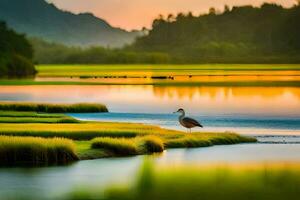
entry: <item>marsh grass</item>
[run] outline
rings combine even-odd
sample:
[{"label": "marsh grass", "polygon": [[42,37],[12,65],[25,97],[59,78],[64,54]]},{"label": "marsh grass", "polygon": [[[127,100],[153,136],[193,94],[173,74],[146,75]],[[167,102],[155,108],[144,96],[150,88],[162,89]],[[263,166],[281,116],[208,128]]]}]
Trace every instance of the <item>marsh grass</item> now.
[{"label": "marsh grass", "polygon": [[[75,140],[90,140],[99,137],[124,138],[133,138],[147,136],[151,135],[153,143],[156,141],[152,136],[155,136],[161,139],[167,148],[178,148],[199,147],[223,144],[228,144],[245,143],[256,142],[256,138],[247,137],[232,133],[207,133],[203,132],[188,134],[183,132],[165,129],[159,127],[148,125],[124,123],[90,122],[81,122],[83,123],[65,124],[35,124],[37,123],[19,124],[3,123],[0,127],[0,134],[10,136],[27,136],[51,138],[56,137],[62,137]],[[150,146],[149,140],[146,144]]]},{"label": "marsh grass", "polygon": [[49,114],[45,113],[29,112],[25,112],[7,111],[0,111],[0,123],[15,123],[13,124],[22,123],[80,123],[80,121],[64,114]]},{"label": "marsh grass", "polygon": [[109,151],[117,155],[124,156],[133,155],[137,155],[138,153],[138,148],[134,140],[133,139],[117,138],[111,138],[105,137],[103,138],[96,138],[92,140],[91,148],[96,149],[104,149]]},{"label": "marsh grass", "polygon": [[250,143],[258,141],[255,138],[243,136],[233,133],[193,133],[195,134],[183,135],[178,136],[180,137],[165,140],[165,146],[168,148],[187,148],[206,147],[216,145],[225,145],[243,143]]},{"label": "marsh grass", "polygon": [[144,152],[151,153],[156,153],[163,152],[164,150],[164,145],[163,140],[159,137],[151,135],[149,136],[142,137],[140,143],[144,151]]},{"label": "marsh grass", "polygon": [[153,135],[163,135],[169,136],[173,135],[182,134],[182,132],[169,130],[160,128],[155,126],[138,124],[122,123],[90,122],[84,122],[77,124],[15,124],[11,124],[5,123],[1,124],[0,129],[0,134],[4,135],[17,136],[27,136],[50,137],[63,137],[76,140],[89,140],[98,137],[118,137],[133,138],[138,136]]},{"label": "marsh grass", "polygon": [[0,103],[0,110],[7,111],[31,111],[47,113],[85,113],[104,112],[108,112],[108,110],[106,106],[101,104],[78,103],[79,104],[55,104],[35,103],[19,103],[7,102],[4,102]]},{"label": "marsh grass", "polygon": [[11,111],[5,111],[1,110],[0,113],[0,117],[23,117],[23,118],[27,117],[32,118],[63,118],[67,116],[64,114],[58,114],[52,113],[50,114],[46,113],[30,112]]},{"label": "marsh grass", "polygon": [[274,164],[269,165],[265,164],[241,166],[223,165],[218,165],[205,167],[201,166],[189,166],[164,167],[158,166],[154,167],[152,163],[145,163],[137,177],[137,181],[128,185],[119,187],[115,186],[106,189],[102,195],[93,191],[86,190],[79,193],[73,193],[69,199],[91,199],[114,200],[137,200],[141,199],[148,200],[158,199],[169,200],[184,200],[188,199],[201,200],[229,200],[236,199],[249,200],[251,199],[262,200],[273,199],[271,200],[294,199],[298,199],[300,195],[300,175],[299,164],[291,165],[286,164],[278,165]]},{"label": "marsh grass", "polygon": [[48,118],[44,117],[41,118],[37,117],[0,117],[0,124],[3,123],[80,123],[80,121],[70,117],[66,117],[56,118],[52,117]]},{"label": "marsh grass", "polygon": [[101,138],[96,138],[91,141],[91,148],[94,149],[103,149],[119,156],[135,155],[142,154],[155,153],[164,151],[164,145],[162,139],[156,136],[147,136],[143,137],[139,137],[130,139],[126,138],[107,138],[109,137]]},{"label": "marsh grass", "polygon": [[59,138],[50,139],[27,137],[18,137],[0,136],[0,166],[15,166],[19,165],[38,166],[57,165],[66,164],[79,159],[76,153],[74,143],[70,140]]}]

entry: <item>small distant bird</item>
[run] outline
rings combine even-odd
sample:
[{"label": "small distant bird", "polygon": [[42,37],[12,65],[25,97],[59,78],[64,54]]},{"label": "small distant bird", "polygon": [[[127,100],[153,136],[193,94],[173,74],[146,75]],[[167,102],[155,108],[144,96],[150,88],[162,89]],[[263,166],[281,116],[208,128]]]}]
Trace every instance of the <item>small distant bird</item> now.
[{"label": "small distant bird", "polygon": [[195,127],[199,127],[203,128],[203,126],[196,120],[191,118],[185,117],[185,111],[181,108],[179,109],[177,109],[179,110],[173,113],[181,113],[181,115],[179,117],[179,123],[184,127],[190,130],[190,134],[191,133],[191,129]]}]

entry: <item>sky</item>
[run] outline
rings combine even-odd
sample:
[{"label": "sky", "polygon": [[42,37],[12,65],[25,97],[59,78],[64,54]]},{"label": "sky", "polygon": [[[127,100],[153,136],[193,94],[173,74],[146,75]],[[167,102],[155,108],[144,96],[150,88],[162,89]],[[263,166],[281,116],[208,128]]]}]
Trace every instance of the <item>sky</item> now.
[{"label": "sky", "polygon": [[196,15],[206,13],[210,7],[214,7],[217,9],[222,11],[225,5],[233,6],[234,5],[253,5],[258,6],[265,2],[272,2],[280,4],[286,7],[289,7],[295,4],[296,0],[49,0],[47,1],[52,2],[59,8],[77,13],[86,12],[90,12],[99,17],[105,20],[113,26],[122,28],[127,30],[140,29],[143,27],[151,28],[152,21],[161,14],[166,16],[170,13],[175,14],[181,12],[191,12]]}]

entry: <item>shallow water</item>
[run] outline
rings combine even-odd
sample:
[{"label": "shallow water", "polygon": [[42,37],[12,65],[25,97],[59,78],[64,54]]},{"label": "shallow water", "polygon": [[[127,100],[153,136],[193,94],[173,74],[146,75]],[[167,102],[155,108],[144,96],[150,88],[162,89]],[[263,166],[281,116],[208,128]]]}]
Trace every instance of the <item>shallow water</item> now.
[{"label": "shallow water", "polygon": [[[96,185],[100,190],[104,189],[112,184],[124,184],[135,181],[136,174],[143,161],[146,156],[139,156],[135,157],[93,160],[87,161],[82,161],[69,166],[61,167],[35,168],[0,168],[0,197],[15,197],[17,190],[19,196],[26,196],[30,199],[42,199],[46,198],[53,199],[65,194],[77,187],[85,187],[90,188]],[[185,149],[180,149],[168,150],[161,154],[153,156],[159,165],[165,165],[170,167],[183,164],[214,165],[227,165],[229,166],[239,164],[268,164],[300,163],[300,144],[244,144],[244,145],[216,146],[207,148]]]},{"label": "shallow water", "polygon": [[103,114],[73,115],[81,119],[112,121],[124,121],[149,123],[182,130],[176,121],[176,116],[171,113],[181,107],[185,109],[188,115],[194,117],[202,122],[204,126],[204,131],[235,131],[243,134],[276,135],[300,135],[300,88],[296,87],[212,87],[190,86],[141,86],[99,85],[97,86],[0,86],[0,101],[20,101],[51,102],[55,103],[62,102],[72,103],[79,102],[97,102],[106,104],[111,112],[110,114]]}]

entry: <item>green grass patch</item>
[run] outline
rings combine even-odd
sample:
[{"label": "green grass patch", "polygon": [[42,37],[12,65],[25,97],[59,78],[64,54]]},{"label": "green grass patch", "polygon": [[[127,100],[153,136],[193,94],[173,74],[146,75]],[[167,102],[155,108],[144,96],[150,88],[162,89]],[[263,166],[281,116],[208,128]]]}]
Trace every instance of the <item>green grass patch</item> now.
[{"label": "green grass patch", "polygon": [[247,143],[256,142],[256,139],[251,137],[246,137],[233,133],[195,133],[193,134],[189,134],[172,139],[169,139],[165,140],[165,144],[167,148],[187,148],[206,147],[216,145],[236,144],[241,143]]},{"label": "green grass patch", "polygon": [[81,122],[75,119],[70,117],[56,118],[42,118],[32,117],[34,118],[28,117],[0,117],[0,124],[3,123],[79,123]]},{"label": "green grass patch", "polygon": [[78,104],[56,104],[36,103],[21,103],[5,102],[1,102],[0,105],[0,110],[7,111],[29,111],[33,112],[33,111],[37,112],[50,113],[84,113],[103,112],[108,112],[108,111],[105,105],[99,104],[80,103]]},{"label": "green grass patch", "polygon": [[52,113],[50,114],[46,113],[30,112],[11,111],[5,111],[1,110],[0,113],[0,117],[23,117],[23,118],[27,117],[32,118],[63,118],[67,116],[68,115],[62,114],[56,114]]},{"label": "green grass patch", "polygon": [[77,124],[39,124],[35,123],[31,124],[17,124],[5,123],[1,124],[0,129],[0,135],[19,136],[25,136],[48,137],[63,137],[75,140],[89,140],[98,137],[120,137],[133,138],[138,136],[153,135],[164,135],[169,137],[174,136],[178,134],[183,134],[182,132],[164,129],[155,126],[138,124],[124,123],[97,122],[96,122],[84,122]]},{"label": "green grass patch", "polygon": [[156,136],[147,136],[143,137],[139,137],[131,139],[125,138],[111,138],[107,137],[101,138],[96,138],[91,141],[91,148],[94,149],[102,149],[115,155],[120,156],[136,155],[141,154],[148,154],[162,152],[164,151],[164,145],[162,139]]},{"label": "green grass patch", "polygon": [[79,160],[75,150],[75,146],[71,140],[63,139],[60,138],[48,139],[33,137],[18,137],[0,136],[0,166],[13,166],[20,165],[39,166],[56,165],[67,164],[74,161]]},{"label": "green grass patch", "polygon": [[80,123],[80,121],[64,114],[51,114],[45,113],[29,112],[25,112],[7,111],[0,111],[0,124],[3,123]]},{"label": "green grass patch", "polygon": [[194,166],[178,166],[174,168],[170,167],[153,166],[152,164],[145,164],[142,168],[136,179],[137,181],[128,185],[108,187],[101,195],[98,189],[92,188],[84,190],[78,190],[69,196],[68,200],[91,199],[116,200],[138,200],[142,199],[147,200],[159,199],[170,200],[183,200],[187,199],[204,200],[214,200],[249,199],[263,200],[270,199],[274,200],[291,199],[298,199],[300,193],[299,189],[300,185],[300,175],[299,164],[268,165],[262,164],[258,165],[238,166],[231,165],[229,166],[219,165],[206,167]]},{"label": "green grass patch", "polygon": [[136,144],[134,140],[133,139],[117,138],[111,138],[105,137],[103,138],[96,138],[92,140],[92,146],[90,146],[94,149],[104,149],[109,151],[117,155],[124,156],[133,155],[137,155],[138,153],[138,149]]}]

